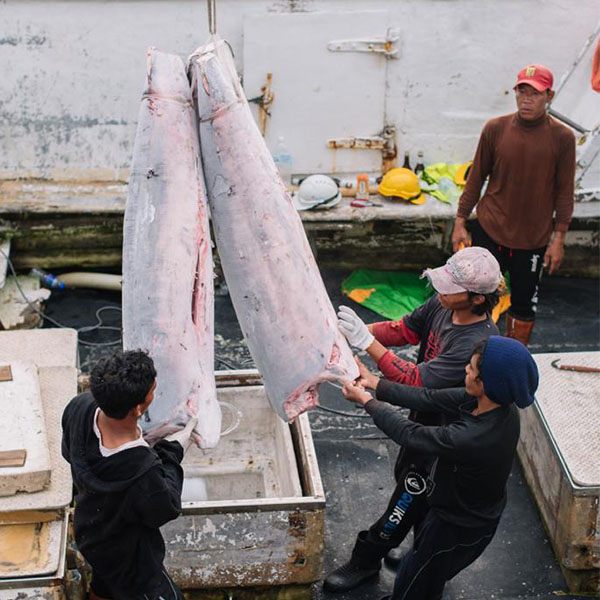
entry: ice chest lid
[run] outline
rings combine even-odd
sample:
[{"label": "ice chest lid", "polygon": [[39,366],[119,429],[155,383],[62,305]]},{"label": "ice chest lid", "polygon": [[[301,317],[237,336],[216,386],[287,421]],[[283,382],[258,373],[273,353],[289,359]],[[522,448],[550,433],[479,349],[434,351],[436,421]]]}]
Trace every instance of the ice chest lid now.
[{"label": "ice chest lid", "polygon": [[561,370],[559,366],[573,365],[600,368],[600,352],[573,352],[571,353],[551,353],[534,355],[539,370],[540,382],[536,397],[536,402],[543,422],[561,458],[573,481],[578,485],[584,487],[600,487],[600,407],[600,373],[588,373],[575,371]]}]

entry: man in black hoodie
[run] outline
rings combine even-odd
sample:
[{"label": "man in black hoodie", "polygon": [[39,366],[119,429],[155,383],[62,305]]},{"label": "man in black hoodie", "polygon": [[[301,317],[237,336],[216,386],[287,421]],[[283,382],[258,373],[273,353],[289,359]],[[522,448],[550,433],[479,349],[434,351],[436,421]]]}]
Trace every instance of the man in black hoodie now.
[{"label": "man in black hoodie", "polygon": [[[517,406],[524,409],[533,402],[538,383],[537,367],[527,349],[516,340],[495,335],[477,345],[466,370],[465,387],[437,390],[411,387],[380,379],[361,366],[360,384],[346,383],[343,390],[345,398],[364,406],[378,427],[392,439],[403,446],[436,457],[426,483],[419,474],[405,479],[406,493],[397,507],[397,518],[412,503],[417,504],[423,516],[416,529],[413,547],[400,561],[391,600],[441,600],[445,583],[474,561],[491,541],[506,503],[506,483],[513,462],[520,429]],[[455,420],[446,426],[427,426],[407,420],[396,407],[426,412],[440,412]],[[376,400],[363,387],[376,389]]]},{"label": "man in black hoodie", "polygon": [[183,472],[180,464],[197,420],[192,419],[184,429],[160,441],[152,448],[144,441],[138,420],[152,402],[156,385],[156,373],[152,359],[143,351],[126,351],[100,360],[92,370],[90,382],[91,391],[75,396],[66,407],[62,419],[62,455],[70,464],[76,490],[74,523],[75,537],[78,547],[93,569],[91,598],[115,600],[183,600],[183,596],[163,568],[165,548],[159,527],[180,515]]}]

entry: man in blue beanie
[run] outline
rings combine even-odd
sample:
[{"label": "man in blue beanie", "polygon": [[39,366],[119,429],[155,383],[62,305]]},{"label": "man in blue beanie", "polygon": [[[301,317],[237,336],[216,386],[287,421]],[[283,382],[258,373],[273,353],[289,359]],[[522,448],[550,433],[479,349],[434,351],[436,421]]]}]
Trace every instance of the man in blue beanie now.
[{"label": "man in blue beanie", "polygon": [[[506,482],[512,466],[520,431],[518,407],[524,409],[533,402],[538,383],[537,366],[527,348],[515,339],[493,336],[476,346],[466,370],[465,387],[437,390],[412,387],[380,379],[359,363],[361,376],[357,383],[347,383],[342,391],[348,400],[363,405],[377,426],[393,440],[405,447],[428,453],[436,458],[426,483],[418,476],[406,479],[406,502],[416,503],[423,516],[416,531],[413,548],[403,557],[398,568],[393,594],[382,600],[441,600],[445,583],[475,560],[491,541],[506,503]],[[408,420],[396,407],[427,412],[443,413],[455,420],[448,426],[425,426]],[[374,389],[377,399],[364,389]],[[398,507],[398,518],[404,510],[400,503]]]}]

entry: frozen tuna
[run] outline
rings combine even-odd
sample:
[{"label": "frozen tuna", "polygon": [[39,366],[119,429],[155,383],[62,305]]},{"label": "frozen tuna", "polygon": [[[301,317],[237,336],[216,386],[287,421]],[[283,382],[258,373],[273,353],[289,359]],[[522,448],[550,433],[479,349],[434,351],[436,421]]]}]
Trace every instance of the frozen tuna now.
[{"label": "frozen tuna", "polygon": [[182,59],[150,49],[147,58],[147,88],[140,107],[124,226],[123,259],[123,308],[124,348],[129,349],[143,348],[154,358],[157,371],[157,387],[154,400],[141,423],[148,436],[155,439],[186,423],[192,415],[198,417],[197,433],[201,447],[214,447],[219,440],[221,419],[214,378],[214,316],[213,268],[206,199],[199,153],[197,119],[192,105],[191,90]]},{"label": "frozen tuna", "polygon": [[263,377],[268,398],[272,406],[284,420],[289,420],[318,403],[318,387],[321,382],[356,378],[358,371],[349,347],[337,328],[337,318],[327,294],[299,217],[280,179],[276,167],[253,118],[238,79],[230,52],[224,42],[214,39],[190,58],[192,85],[199,116],[201,154],[215,237],[225,276],[237,316],[255,362]]}]

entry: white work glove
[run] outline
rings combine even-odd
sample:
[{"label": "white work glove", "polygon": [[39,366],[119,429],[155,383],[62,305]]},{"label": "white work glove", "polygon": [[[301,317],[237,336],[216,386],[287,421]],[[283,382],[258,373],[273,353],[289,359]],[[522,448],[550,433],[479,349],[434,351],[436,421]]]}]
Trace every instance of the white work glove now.
[{"label": "white work glove", "polygon": [[338,327],[341,332],[346,338],[350,345],[361,350],[366,350],[373,342],[375,338],[369,331],[365,324],[351,308],[344,306],[340,306],[338,312]]},{"label": "white work glove", "polygon": [[191,442],[191,436],[196,425],[197,425],[198,418],[192,418],[183,429],[169,435],[165,437],[165,440],[170,441],[175,441],[180,443],[184,450],[186,452]]}]

